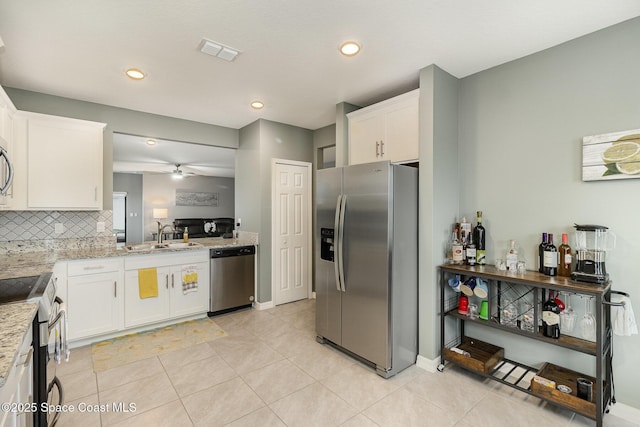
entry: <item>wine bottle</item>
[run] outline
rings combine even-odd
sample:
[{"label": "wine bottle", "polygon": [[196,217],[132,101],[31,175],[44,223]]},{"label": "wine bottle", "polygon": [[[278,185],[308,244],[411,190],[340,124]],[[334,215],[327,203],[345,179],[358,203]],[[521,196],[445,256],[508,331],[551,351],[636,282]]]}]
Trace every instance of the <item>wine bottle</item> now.
[{"label": "wine bottle", "polygon": [[485,228],[482,224],[482,211],[477,211],[477,224],[475,228],[473,233],[476,247],[476,264],[481,265],[486,265],[486,255],[485,238],[486,232]]},{"label": "wine bottle", "polygon": [[452,253],[451,259],[453,264],[464,264],[464,253],[463,246],[459,239],[459,224],[455,225],[452,235],[452,241],[451,245]]},{"label": "wine bottle", "polygon": [[550,276],[556,276],[558,268],[558,254],[556,246],[553,243],[553,234],[549,233],[548,236],[548,242],[544,249],[543,258],[543,273]]},{"label": "wine bottle", "polygon": [[560,337],[560,308],[556,302],[553,295],[553,291],[549,291],[549,298],[544,302],[542,311],[543,335],[549,337],[557,339]]},{"label": "wine bottle", "polygon": [[542,233],[542,240],[538,247],[539,251],[539,258],[538,262],[539,270],[540,273],[544,273],[544,257],[543,259],[544,252],[544,248],[546,245],[548,240],[548,236],[547,233]]},{"label": "wine bottle", "polygon": [[559,264],[558,275],[568,277],[571,275],[572,267],[572,251],[570,246],[568,243],[568,236],[565,232],[562,235],[562,244],[558,247],[559,255]]},{"label": "wine bottle", "polygon": [[476,261],[476,246],[474,242],[473,235],[469,233],[469,240],[466,247],[466,260],[467,264],[471,266],[475,265]]}]

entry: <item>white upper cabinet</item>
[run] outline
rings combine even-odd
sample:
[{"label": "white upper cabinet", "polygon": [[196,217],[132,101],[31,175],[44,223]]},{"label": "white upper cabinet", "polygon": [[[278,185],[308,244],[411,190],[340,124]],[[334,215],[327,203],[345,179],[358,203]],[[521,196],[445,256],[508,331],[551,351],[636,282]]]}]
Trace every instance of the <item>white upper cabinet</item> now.
[{"label": "white upper cabinet", "polygon": [[106,124],[34,113],[19,112],[26,118],[27,199],[27,209],[56,210],[101,210],[103,203],[103,130]]},{"label": "white upper cabinet", "polygon": [[419,96],[419,89],[404,94],[347,114],[349,125],[349,164],[356,164],[373,162],[383,160],[389,160],[394,163],[404,163],[418,160]]}]

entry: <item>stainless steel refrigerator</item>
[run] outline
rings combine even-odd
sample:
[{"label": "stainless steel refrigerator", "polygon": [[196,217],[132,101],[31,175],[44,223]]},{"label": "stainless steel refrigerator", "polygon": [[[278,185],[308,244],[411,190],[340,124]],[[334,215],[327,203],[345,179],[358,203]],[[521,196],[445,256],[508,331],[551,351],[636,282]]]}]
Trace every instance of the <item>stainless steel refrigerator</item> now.
[{"label": "stainless steel refrigerator", "polygon": [[318,170],[316,182],[316,271],[315,275],[316,303],[316,329],[318,342],[332,344],[370,363],[382,377],[387,378],[415,363],[417,354],[418,265],[417,260],[418,170],[412,167],[397,165],[386,162],[365,164]]}]

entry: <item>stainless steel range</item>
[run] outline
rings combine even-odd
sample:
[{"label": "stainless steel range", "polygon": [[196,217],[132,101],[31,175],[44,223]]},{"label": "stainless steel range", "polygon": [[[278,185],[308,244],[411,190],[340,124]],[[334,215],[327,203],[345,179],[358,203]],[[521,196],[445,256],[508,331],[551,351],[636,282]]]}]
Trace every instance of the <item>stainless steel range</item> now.
[{"label": "stainless steel range", "polygon": [[66,313],[63,301],[56,296],[56,286],[51,273],[38,276],[31,276],[0,280],[0,304],[23,301],[39,303],[38,311],[33,321],[33,391],[33,399],[39,409],[34,414],[34,425],[39,427],[44,426],[55,426],[61,413],[47,411],[43,412],[42,409],[47,409],[56,405],[63,405],[64,397],[62,386],[55,374],[55,365],[68,360],[70,352],[67,346],[67,339]]}]

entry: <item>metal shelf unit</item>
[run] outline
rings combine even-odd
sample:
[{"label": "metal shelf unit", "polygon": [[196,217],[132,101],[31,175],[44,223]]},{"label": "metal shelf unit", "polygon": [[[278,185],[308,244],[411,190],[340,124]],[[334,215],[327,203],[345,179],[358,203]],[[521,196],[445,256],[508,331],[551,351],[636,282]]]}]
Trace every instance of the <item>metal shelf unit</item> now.
[{"label": "metal shelf unit", "polygon": [[[611,283],[595,284],[577,282],[565,277],[549,276],[536,272],[513,273],[499,270],[492,265],[476,266],[452,265],[440,265],[441,363],[439,370],[443,370],[446,363],[454,363],[466,369],[469,367],[444,357],[443,350],[459,344],[465,338],[465,323],[481,325],[526,337],[560,347],[594,356],[596,365],[596,374],[593,388],[594,401],[590,408],[584,409],[553,398],[548,398],[532,392],[530,386],[521,384],[524,378],[536,373],[537,369],[506,358],[502,359],[497,365],[485,373],[471,370],[481,375],[586,416],[595,420],[598,427],[602,426],[604,413],[608,412],[608,406],[616,401],[612,394],[612,369],[611,364],[612,350],[611,305],[620,305],[610,302],[611,288]],[[559,339],[548,338],[537,329],[541,315],[539,306],[546,291],[559,291],[584,295],[595,298],[596,342],[562,334]],[[490,291],[487,297],[490,314],[488,320],[474,319],[458,312],[458,293],[454,292],[448,283],[448,279],[458,274],[463,279],[473,277],[487,281]],[[500,315],[502,290],[511,285],[523,286],[532,296],[534,331],[527,331],[513,325],[502,325]],[[446,342],[447,318],[456,319],[455,339]],[[449,330],[453,326],[449,322]]]}]

